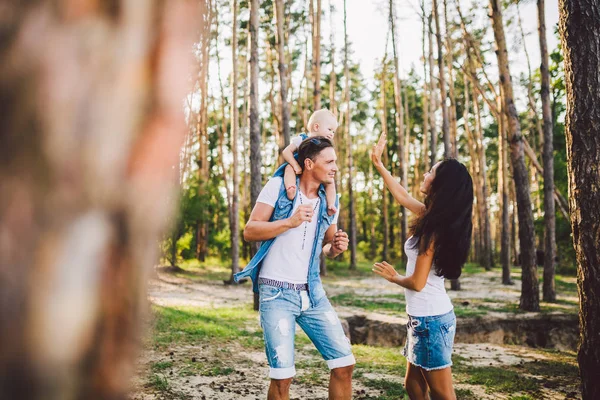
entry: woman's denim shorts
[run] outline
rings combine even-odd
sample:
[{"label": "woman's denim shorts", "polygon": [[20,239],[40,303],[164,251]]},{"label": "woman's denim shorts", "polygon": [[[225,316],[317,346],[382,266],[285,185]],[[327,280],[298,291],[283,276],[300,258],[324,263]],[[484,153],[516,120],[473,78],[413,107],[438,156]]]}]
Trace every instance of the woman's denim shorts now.
[{"label": "woman's denim shorts", "polygon": [[443,369],[452,366],[451,356],[456,329],[456,318],[453,310],[445,314],[435,316],[419,317],[414,317],[409,315],[409,320],[407,324],[407,335],[406,344],[402,352],[409,362],[414,365],[422,368],[427,371]]}]

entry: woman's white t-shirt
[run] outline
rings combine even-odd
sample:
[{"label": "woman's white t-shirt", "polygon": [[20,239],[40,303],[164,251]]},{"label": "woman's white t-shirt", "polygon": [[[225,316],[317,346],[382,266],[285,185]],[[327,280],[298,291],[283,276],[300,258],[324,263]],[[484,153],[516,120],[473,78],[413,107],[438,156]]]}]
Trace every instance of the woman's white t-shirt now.
[{"label": "woman's white t-shirt", "polygon": [[[446,292],[444,282],[444,278],[436,275],[434,267],[432,264],[426,283],[423,289],[419,292],[405,288],[406,306],[406,311],[408,315],[418,317],[432,316],[446,314],[454,308]],[[413,248],[417,238],[412,236],[404,243],[404,249],[408,259],[406,270],[406,276],[411,276],[415,270],[418,253],[418,246]]]}]

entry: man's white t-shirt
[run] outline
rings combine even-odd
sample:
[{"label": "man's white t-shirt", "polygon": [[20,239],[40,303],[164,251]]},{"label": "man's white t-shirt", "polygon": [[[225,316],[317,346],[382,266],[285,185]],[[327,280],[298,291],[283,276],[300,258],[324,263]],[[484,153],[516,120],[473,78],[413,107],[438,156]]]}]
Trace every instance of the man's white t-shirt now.
[{"label": "man's white t-shirt", "polygon": [[[277,236],[264,259],[259,277],[297,284],[305,284],[308,280],[308,268],[316,234],[318,209],[320,209],[320,198],[309,199],[300,190],[293,205],[292,215],[301,204],[310,204],[316,210],[311,222],[304,222],[296,228],[292,228]],[[282,177],[272,177],[264,187],[256,200],[274,207],[277,201],[282,182]],[[339,209],[334,217],[332,224],[337,224]]]}]

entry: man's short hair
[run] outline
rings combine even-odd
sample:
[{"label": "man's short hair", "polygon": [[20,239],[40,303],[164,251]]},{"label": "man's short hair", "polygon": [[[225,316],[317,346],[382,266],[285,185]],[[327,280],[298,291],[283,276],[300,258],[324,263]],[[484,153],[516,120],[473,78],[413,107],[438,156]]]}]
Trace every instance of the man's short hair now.
[{"label": "man's short hair", "polygon": [[305,160],[308,159],[314,160],[315,156],[317,156],[320,152],[326,148],[333,147],[333,143],[325,137],[321,136],[314,137],[310,137],[301,142],[298,149],[298,162],[303,170],[305,166]]}]

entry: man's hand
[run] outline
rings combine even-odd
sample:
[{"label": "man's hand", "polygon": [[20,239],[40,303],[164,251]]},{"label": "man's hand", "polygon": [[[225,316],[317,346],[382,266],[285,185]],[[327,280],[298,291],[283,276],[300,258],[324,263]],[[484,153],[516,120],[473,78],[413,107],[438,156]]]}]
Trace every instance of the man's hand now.
[{"label": "man's hand", "polygon": [[312,205],[308,204],[306,205],[300,205],[289,219],[290,227],[295,228],[301,225],[302,223],[307,221],[311,223],[314,211],[313,210]]},{"label": "man's hand", "polygon": [[334,235],[333,239],[331,243],[330,257],[334,257],[347,250],[348,248],[349,241],[347,233],[339,229]]}]

